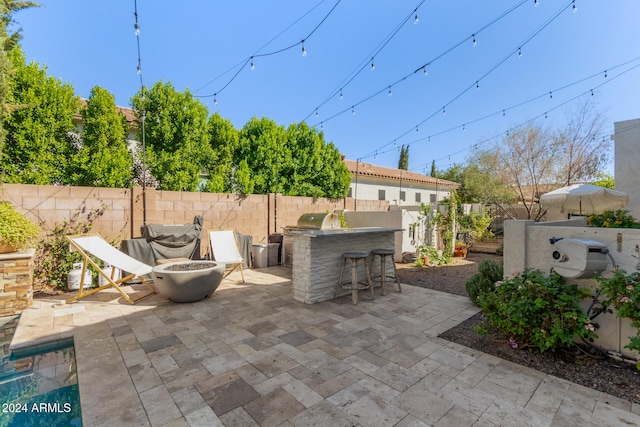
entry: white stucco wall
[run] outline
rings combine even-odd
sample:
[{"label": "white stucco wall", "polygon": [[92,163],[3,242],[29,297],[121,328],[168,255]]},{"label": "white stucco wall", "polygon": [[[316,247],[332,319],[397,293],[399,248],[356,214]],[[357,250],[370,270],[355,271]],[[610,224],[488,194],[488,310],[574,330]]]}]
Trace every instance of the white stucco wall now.
[{"label": "white stucco wall", "polygon": [[[385,190],[385,200],[400,206],[418,206],[422,203],[427,204],[431,203],[431,194],[436,195],[436,201],[441,201],[449,196],[450,191],[442,188],[434,188],[414,182],[407,182],[390,184],[388,180],[376,179],[359,176],[357,185],[354,179],[350,185],[351,191],[351,197],[363,200],[379,200],[379,190]],[[405,191],[405,201],[400,200],[400,191]],[[420,193],[420,201],[416,203],[416,193]]]},{"label": "white stucco wall", "polygon": [[640,163],[640,119],[635,119],[614,123],[615,159],[614,175],[615,177],[615,189],[627,193],[629,197],[628,205],[625,208],[636,218],[640,218],[640,173],[637,168]]},{"label": "white stucco wall", "polygon": [[[550,238],[570,238],[594,240],[606,245],[618,266],[628,272],[634,271],[638,265],[638,247],[640,243],[640,230],[601,228],[580,226],[583,220],[577,219],[550,223],[536,223],[532,221],[522,221],[514,220],[505,222],[504,247],[504,272],[507,277],[520,273],[526,268],[537,269],[549,274],[552,267],[552,252],[554,247],[550,242]],[[636,359],[639,355],[624,348],[629,342],[628,337],[636,335],[636,329],[632,328],[628,319],[617,319],[614,314],[602,314],[594,320],[601,325],[597,331],[598,337],[596,344],[608,350],[617,352]],[[566,279],[566,283],[573,283],[591,289],[594,294],[598,283],[593,279]],[[613,267],[610,263],[603,274],[606,278],[611,273]],[[582,303],[584,310],[588,307],[592,300],[588,299]]]}]

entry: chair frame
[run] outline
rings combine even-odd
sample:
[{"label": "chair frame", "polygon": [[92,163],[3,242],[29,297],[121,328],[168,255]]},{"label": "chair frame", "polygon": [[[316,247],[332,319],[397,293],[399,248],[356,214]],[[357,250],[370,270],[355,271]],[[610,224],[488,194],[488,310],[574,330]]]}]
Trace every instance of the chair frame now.
[{"label": "chair frame", "polygon": [[[102,286],[85,291],[82,282],[77,295],[66,300],[67,303],[73,302],[90,295],[109,288],[113,288],[117,290],[126,301],[133,305],[136,302],[151,295],[156,293],[153,287],[145,280],[143,276],[135,274],[131,274],[120,279],[114,280],[115,269],[111,269],[111,276],[104,272],[98,264],[91,259],[90,254],[106,262],[108,261],[101,258],[87,251],[72,239],[83,237],[97,237],[107,242],[99,233],[92,233],[90,234],[84,234],[68,235],[64,237],[69,243],[73,251],[80,253],[83,258],[83,264],[80,278],[83,278],[89,264],[107,281],[107,284]],[[120,286],[120,285],[138,276],[141,282],[151,291],[133,300]]]},{"label": "chair frame", "polygon": [[[237,239],[235,234],[235,230],[231,229],[219,229],[217,230],[208,230],[207,235],[209,246],[209,259],[211,260],[220,262],[225,264],[225,270],[229,270],[224,273],[223,279],[230,275],[234,271],[239,267],[242,278],[242,282],[246,284],[243,267],[244,259],[240,253]],[[240,258],[240,262],[234,262],[237,260],[230,261],[228,262],[224,260],[215,260],[212,242],[212,238],[211,233],[218,232],[223,232],[223,231],[232,233],[238,254]],[[227,265],[232,265],[231,269],[227,269]]]}]

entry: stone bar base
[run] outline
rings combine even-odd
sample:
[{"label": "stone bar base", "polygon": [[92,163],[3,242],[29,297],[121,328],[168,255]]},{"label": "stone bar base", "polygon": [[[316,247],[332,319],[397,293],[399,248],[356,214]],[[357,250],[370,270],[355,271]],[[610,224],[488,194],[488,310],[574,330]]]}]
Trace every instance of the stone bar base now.
[{"label": "stone bar base", "polygon": [[[336,298],[337,286],[342,266],[342,253],[358,251],[366,252],[379,248],[394,248],[394,233],[399,230],[382,228],[354,228],[352,229],[305,231],[296,231],[291,233],[293,237],[293,255],[292,276],[293,296],[295,300],[310,304]],[[366,278],[363,267],[358,273],[360,278]],[[345,277],[351,278],[348,264],[345,270]]]},{"label": "stone bar base", "polygon": [[34,253],[28,253],[14,252],[12,253],[0,254],[0,317],[11,316],[19,314],[24,310],[31,306],[33,302],[33,263]]}]

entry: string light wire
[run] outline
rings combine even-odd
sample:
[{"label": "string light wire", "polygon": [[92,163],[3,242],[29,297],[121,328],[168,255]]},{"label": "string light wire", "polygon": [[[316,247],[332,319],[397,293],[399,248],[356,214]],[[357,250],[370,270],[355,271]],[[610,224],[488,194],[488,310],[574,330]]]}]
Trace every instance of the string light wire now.
[{"label": "string light wire", "polygon": [[[479,78],[474,80],[472,84],[469,85],[456,95],[442,107],[437,110],[417,124],[412,126],[411,129],[406,131],[389,142],[383,145],[376,150],[379,153],[383,149],[389,146],[394,141],[396,141],[411,133],[416,126],[420,126],[437,116],[448,107],[459,99],[470,90],[476,87],[476,83],[484,79],[496,70],[517,52],[519,48],[527,44],[532,40],[561,15],[566,10],[573,6],[571,1],[565,5],[548,20],[528,37],[527,37],[523,43],[519,43],[516,48],[512,50],[500,60],[497,64],[492,67]],[[373,151],[361,157],[365,159],[372,156]],[[328,120],[324,120],[325,124]]]},{"label": "string light wire", "polygon": [[283,48],[266,53],[256,53],[245,59],[241,66],[227,83],[223,85],[220,89],[209,95],[195,95],[195,97],[200,98],[216,97],[230,85],[237,77],[244,68],[256,58],[276,55],[302,45],[303,56],[306,55],[306,49],[304,48],[304,44],[320,27],[333,12],[342,0],[338,0],[329,11],[315,27],[311,31],[307,36],[301,39],[301,41],[297,42]]}]

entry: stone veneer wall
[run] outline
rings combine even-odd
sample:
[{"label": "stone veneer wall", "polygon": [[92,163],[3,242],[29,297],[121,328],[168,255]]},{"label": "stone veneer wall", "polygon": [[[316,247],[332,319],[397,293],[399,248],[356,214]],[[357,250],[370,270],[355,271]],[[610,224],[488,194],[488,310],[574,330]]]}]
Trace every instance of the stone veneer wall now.
[{"label": "stone veneer wall", "polygon": [[13,253],[0,254],[0,317],[11,316],[19,314],[24,310],[31,306],[33,302],[33,254]]}]

